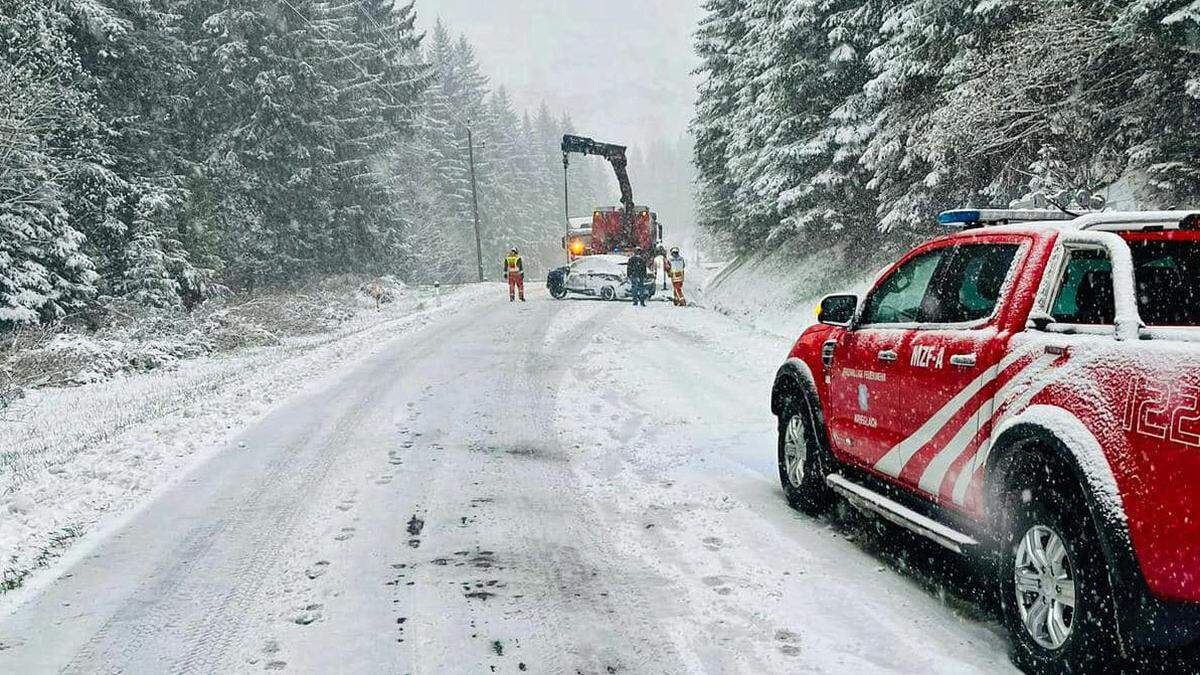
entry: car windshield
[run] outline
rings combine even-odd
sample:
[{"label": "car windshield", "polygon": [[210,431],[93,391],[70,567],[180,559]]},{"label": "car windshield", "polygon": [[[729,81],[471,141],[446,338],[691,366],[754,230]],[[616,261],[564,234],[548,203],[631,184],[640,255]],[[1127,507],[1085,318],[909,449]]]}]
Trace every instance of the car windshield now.
[{"label": "car windshield", "polygon": [[1149,326],[1200,326],[1200,239],[1176,239],[1148,238],[1129,241],[1135,268],[1135,280],[1139,314],[1143,322]]}]

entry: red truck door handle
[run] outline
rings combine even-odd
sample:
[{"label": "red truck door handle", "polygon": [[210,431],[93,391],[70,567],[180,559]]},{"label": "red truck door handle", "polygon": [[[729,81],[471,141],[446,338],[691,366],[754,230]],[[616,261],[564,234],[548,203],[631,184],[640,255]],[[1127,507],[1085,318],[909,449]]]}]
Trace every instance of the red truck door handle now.
[{"label": "red truck door handle", "polygon": [[879,351],[877,356],[879,360],[888,362],[892,362],[897,361],[898,357],[897,353],[893,350],[885,350]]},{"label": "red truck door handle", "polygon": [[968,353],[966,354],[959,354],[951,355],[950,362],[952,365],[966,367],[972,367],[976,365],[977,361],[977,356],[973,353]]}]

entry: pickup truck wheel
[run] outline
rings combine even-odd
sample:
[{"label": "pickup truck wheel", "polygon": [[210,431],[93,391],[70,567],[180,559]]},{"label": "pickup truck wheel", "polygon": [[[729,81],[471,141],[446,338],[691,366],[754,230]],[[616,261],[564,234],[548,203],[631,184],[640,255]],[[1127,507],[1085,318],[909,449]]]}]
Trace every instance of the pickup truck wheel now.
[{"label": "pickup truck wheel", "polygon": [[998,574],[1004,619],[1011,637],[1013,661],[1027,673],[1090,673],[1112,663],[1117,639],[1111,591],[1105,560],[1091,518],[1079,491],[1044,479],[1055,472],[1050,468],[1025,474],[1032,478],[1014,484],[1015,502],[1002,544]]},{"label": "pickup truck wheel", "polygon": [[564,299],[567,295],[567,290],[563,287],[551,288],[550,292],[551,296],[555,299]]},{"label": "pickup truck wheel", "polygon": [[794,508],[809,515],[819,515],[828,511],[834,501],[832,491],[825,482],[823,450],[818,441],[813,425],[811,412],[806,401],[793,399],[787,402],[779,419],[778,442],[778,466],[782,487],[788,502]]}]

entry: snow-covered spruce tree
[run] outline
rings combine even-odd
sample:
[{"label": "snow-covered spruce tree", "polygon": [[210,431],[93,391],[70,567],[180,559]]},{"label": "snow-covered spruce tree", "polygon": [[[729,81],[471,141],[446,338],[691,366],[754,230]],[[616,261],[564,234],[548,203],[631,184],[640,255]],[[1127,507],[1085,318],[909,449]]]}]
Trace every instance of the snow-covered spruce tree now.
[{"label": "snow-covered spruce tree", "polygon": [[[862,163],[862,157],[875,129],[876,120],[863,88],[873,74],[868,57],[880,44],[880,25],[892,0],[839,0],[821,5],[827,52],[822,80],[827,92],[820,100],[834,103],[824,114],[823,128],[818,138],[820,143],[828,143],[819,173],[813,175],[811,193],[805,197],[818,223],[824,221],[828,235],[852,245],[867,241],[879,246],[873,215],[878,209],[877,193],[869,185],[871,176]],[[785,193],[783,198],[790,211],[798,210],[787,203],[791,195]]]},{"label": "snow-covered spruce tree", "polygon": [[866,79],[855,47],[832,36],[839,29],[830,25],[840,8],[838,3],[807,1],[780,4],[752,17],[749,40],[764,46],[753,60],[758,62],[752,77],[757,89],[756,100],[749,107],[759,113],[746,115],[736,126],[755,134],[760,148],[742,162],[735,158],[732,167],[742,167],[746,175],[738,183],[750,182],[738,194],[749,193],[761,206],[763,215],[771,225],[767,240],[778,234],[803,233],[811,245],[826,245],[835,237],[842,238],[846,227],[857,230],[864,225],[861,199],[857,198],[863,184],[853,172],[848,176],[833,167],[841,131],[834,113],[843,102],[858,91]]},{"label": "snow-covered spruce tree", "polygon": [[171,272],[175,265],[170,254],[179,251],[164,249],[164,242],[157,234],[155,225],[167,216],[176,206],[171,203],[169,195],[164,193],[155,198],[145,195],[139,198],[130,208],[133,214],[121,254],[124,264],[121,276],[110,280],[109,285],[114,293],[145,305],[157,307],[171,307],[179,304],[182,298],[180,285]]},{"label": "snow-covered spruce tree", "polygon": [[971,33],[976,19],[974,12],[976,0],[910,0],[895,3],[882,15],[882,42],[869,56],[874,75],[864,88],[869,109],[875,116],[875,129],[864,151],[863,163],[873,176],[868,186],[879,195],[878,217],[880,229],[885,232],[900,228],[917,229],[929,227],[930,215],[958,201],[946,198],[950,191],[945,183],[949,169],[944,158],[933,158],[918,145],[920,137],[950,86],[944,76],[959,53],[960,38]]},{"label": "snow-covered spruce tree", "polygon": [[736,240],[759,246],[766,242],[782,218],[777,197],[782,189],[781,175],[771,145],[784,113],[783,108],[790,94],[780,85],[783,78],[775,72],[793,65],[794,53],[779,54],[788,48],[780,44],[782,40],[779,30],[788,4],[787,0],[752,0],[742,15],[747,34],[734,48],[738,55],[733,71],[736,83],[735,104],[728,135],[726,170],[730,179],[737,187],[734,196],[737,208],[731,219]]},{"label": "snow-covered spruce tree", "polygon": [[98,149],[103,126],[98,118],[88,79],[70,42],[70,18],[56,6],[36,0],[3,0],[0,4],[0,87],[6,94],[0,102],[0,327],[58,318],[86,302],[95,293],[93,263],[80,251],[85,237],[74,225],[66,205],[76,198],[90,167],[88,154]]},{"label": "snow-covered spruce tree", "polygon": [[[539,194],[546,198],[554,194],[561,196],[562,173],[561,152],[561,142],[564,132],[560,120],[556,120],[546,104],[542,102],[533,120],[534,140],[535,145],[532,149],[537,158],[537,168],[536,181]],[[578,159],[577,155],[571,159],[573,167]]]},{"label": "snow-covered spruce tree", "polygon": [[187,246],[196,243],[194,230],[181,213],[187,196],[179,177],[188,129],[180,128],[176,113],[186,104],[186,84],[194,75],[188,66],[178,24],[180,19],[165,1],[107,0],[103,3],[79,0],[73,4],[74,43],[85,69],[94,78],[97,101],[110,128],[105,140],[109,171],[105,175],[107,200],[84,201],[80,221],[88,237],[87,252],[97,264],[103,293],[130,296],[139,301],[164,307],[196,302],[205,296],[211,271],[195,264]]},{"label": "snow-covered spruce tree", "polygon": [[193,110],[203,149],[195,157],[202,175],[224,179],[212,192],[220,200],[221,256],[226,262],[226,276],[238,287],[278,282],[339,270],[346,243],[332,233],[337,230],[344,234],[348,211],[354,213],[358,206],[344,202],[339,169],[357,164],[340,165],[339,156],[359,131],[351,123],[357,98],[344,99],[364,77],[346,56],[350,49],[345,10],[330,9],[325,3],[303,0],[286,5],[198,0],[190,6],[197,69],[207,73],[194,97],[205,104]]},{"label": "snow-covered spruce tree", "polygon": [[691,127],[695,141],[695,161],[699,174],[696,189],[696,201],[701,227],[734,242],[736,246],[744,248],[753,243],[753,238],[735,236],[733,220],[741,214],[734,201],[737,187],[728,172],[728,151],[733,117],[737,109],[737,93],[740,88],[737,77],[739,58],[754,46],[743,44],[747,31],[745,20],[748,0],[706,0],[703,6],[707,13],[701,22],[695,36],[695,49],[702,61],[697,71],[700,80],[696,111]]},{"label": "snow-covered spruce tree", "polygon": [[418,96],[428,83],[425,65],[412,61],[420,46],[420,36],[415,32],[412,4],[403,6],[393,15],[390,2],[373,0],[327,7],[325,14],[334,28],[323,35],[334,52],[326,66],[326,81],[337,88],[337,106],[332,127],[339,134],[333,144],[334,157],[325,170],[331,187],[330,220],[323,232],[326,241],[318,246],[323,272],[368,271],[379,273],[400,271],[393,268],[397,251],[390,249],[399,243],[391,231],[398,226],[401,207],[386,168],[387,150],[412,136]]},{"label": "snow-covered spruce tree", "polygon": [[431,66],[433,80],[422,99],[422,108],[419,120],[418,138],[424,145],[428,164],[432,170],[432,189],[437,207],[434,216],[441,246],[447,246],[457,254],[462,262],[462,271],[454,280],[473,279],[475,274],[472,199],[469,169],[466,130],[456,115],[451,100],[451,95],[457,95],[459,84],[454,68],[453,45],[446,27],[439,21],[435,25],[425,59]]},{"label": "snow-covered spruce tree", "polygon": [[[455,121],[462,133],[458,144],[464,160],[468,159],[466,129],[471,128],[477,188],[479,216],[485,275],[495,278],[494,264],[511,245],[500,240],[500,232],[508,227],[503,221],[507,218],[505,200],[509,190],[507,167],[499,161],[496,144],[501,133],[492,115],[492,108],[488,105],[489,87],[487,76],[483,76],[474,48],[462,34],[454,42],[450,57],[454,75],[452,88],[448,94]],[[470,202],[468,223],[474,228],[474,205]],[[469,165],[465,176],[469,190]],[[473,231],[470,250],[474,252]]]},{"label": "snow-covered spruce tree", "polygon": [[481,149],[485,165],[492,169],[487,172],[489,192],[487,203],[491,206],[487,226],[483,231],[485,257],[489,260],[499,259],[509,247],[516,246],[527,250],[541,242],[535,225],[536,219],[528,201],[531,185],[518,143],[519,128],[517,118],[507,91],[501,86],[490,96],[488,118],[491,128],[486,138],[486,146]]},{"label": "snow-covered spruce tree", "polygon": [[1110,34],[1117,38],[1138,69],[1130,90],[1119,92],[1132,109],[1128,113],[1138,126],[1137,135],[1129,145],[1130,168],[1145,170],[1149,179],[1149,196],[1161,207],[1192,205],[1200,201],[1200,167],[1196,160],[1200,147],[1200,0],[1135,0],[1125,3]]},{"label": "snow-covered spruce tree", "polygon": [[1116,17],[1112,2],[1062,2],[989,4],[997,14],[981,16],[986,22],[963,48],[955,64],[961,76],[917,144],[931,163],[944,167],[941,192],[960,203],[1004,204],[1028,190],[1030,167],[1042,174],[1053,164],[1055,177],[1041,176],[1042,181],[1063,188],[1101,188],[1120,177],[1128,164],[1125,151],[1137,130],[1134,101],[1125,95],[1139,75],[1136,56],[1108,33]]}]

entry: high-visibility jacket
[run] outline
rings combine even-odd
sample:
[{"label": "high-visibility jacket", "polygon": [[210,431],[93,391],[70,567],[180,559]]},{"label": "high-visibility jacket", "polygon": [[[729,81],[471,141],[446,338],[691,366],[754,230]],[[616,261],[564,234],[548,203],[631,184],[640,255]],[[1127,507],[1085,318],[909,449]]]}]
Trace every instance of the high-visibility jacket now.
[{"label": "high-visibility jacket", "polygon": [[684,270],[686,265],[685,260],[681,257],[673,257],[668,259],[667,263],[672,281],[681,281],[684,276]]},{"label": "high-visibility jacket", "polygon": [[504,267],[504,274],[523,273],[523,259],[519,256],[509,256],[505,258]]}]

